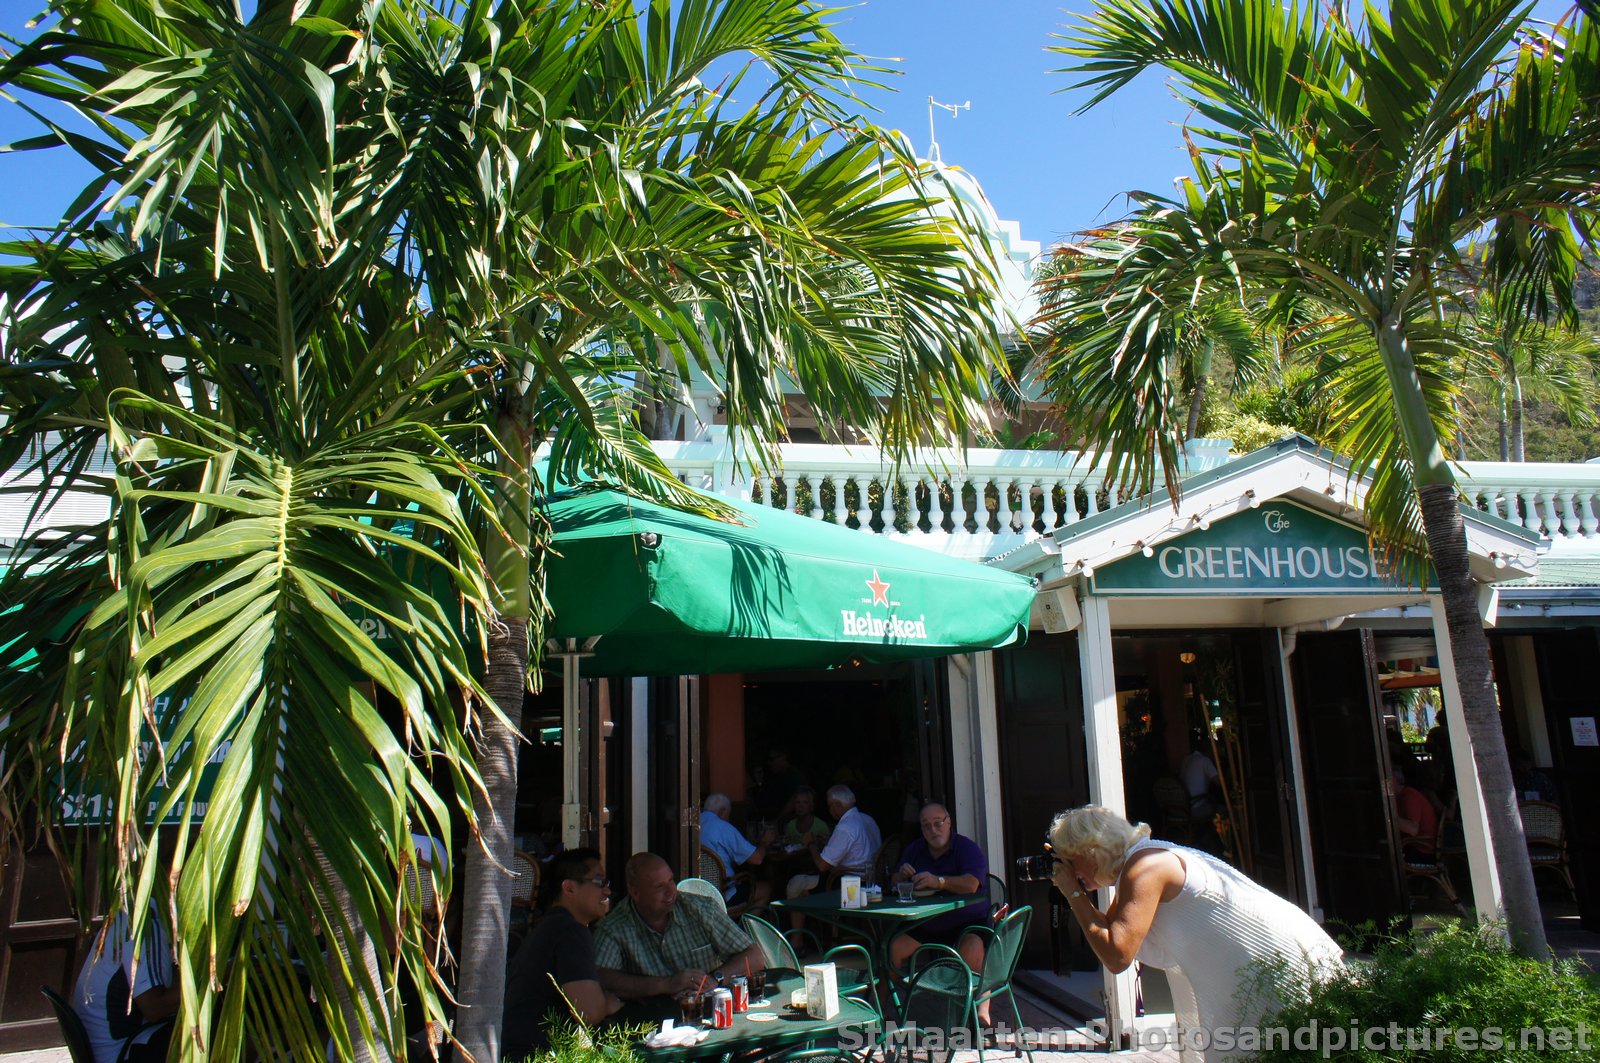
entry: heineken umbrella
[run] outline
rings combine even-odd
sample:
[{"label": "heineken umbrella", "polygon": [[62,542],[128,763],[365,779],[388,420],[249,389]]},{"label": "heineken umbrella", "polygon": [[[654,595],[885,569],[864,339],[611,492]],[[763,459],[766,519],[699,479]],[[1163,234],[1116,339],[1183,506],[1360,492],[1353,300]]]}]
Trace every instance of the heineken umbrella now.
[{"label": "heineken umbrella", "polygon": [[553,616],[547,637],[584,644],[583,674],[600,676],[700,674],[825,667],[855,660],[879,664],[1017,644],[1025,639],[1034,585],[1025,577],[772,508],[739,503],[738,523],[673,510],[600,486],[552,494],[540,508],[554,528],[554,554],[547,562],[547,593]]}]

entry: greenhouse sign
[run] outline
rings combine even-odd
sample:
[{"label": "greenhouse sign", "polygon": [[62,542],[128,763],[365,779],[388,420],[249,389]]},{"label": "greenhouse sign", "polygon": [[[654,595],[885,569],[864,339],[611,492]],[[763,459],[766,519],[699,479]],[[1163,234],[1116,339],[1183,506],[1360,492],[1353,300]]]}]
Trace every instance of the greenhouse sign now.
[{"label": "greenhouse sign", "polygon": [[1330,518],[1300,504],[1280,500],[1227,518],[1151,548],[1150,556],[1134,555],[1098,569],[1091,581],[1092,592],[1100,595],[1290,596],[1391,593],[1406,587],[1388,570],[1381,555],[1373,551],[1363,528]]}]

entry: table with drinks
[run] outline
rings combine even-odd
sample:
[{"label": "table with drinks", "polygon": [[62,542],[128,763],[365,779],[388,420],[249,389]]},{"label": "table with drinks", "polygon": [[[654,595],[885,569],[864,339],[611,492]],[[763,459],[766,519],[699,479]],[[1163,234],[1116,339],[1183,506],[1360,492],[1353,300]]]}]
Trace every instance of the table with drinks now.
[{"label": "table with drinks", "polygon": [[888,977],[891,964],[889,943],[895,935],[935,917],[958,910],[970,904],[987,904],[987,895],[982,891],[967,896],[940,891],[914,890],[910,882],[902,882],[891,888],[888,896],[861,888],[858,881],[852,893],[847,876],[840,889],[771,902],[773,910],[814,918],[864,939],[881,977]]},{"label": "table with drinks", "polygon": [[751,971],[748,977],[740,976],[727,986],[690,991],[670,1000],[662,998],[631,1003],[615,1018],[625,1022],[646,1022],[658,1026],[670,1020],[674,1028],[693,1026],[703,1034],[695,1043],[653,1045],[647,1040],[635,1046],[640,1053],[652,1060],[682,1060],[724,1057],[752,1052],[765,1053],[784,1048],[836,1042],[847,1032],[859,1033],[863,1044],[870,1043],[881,1017],[868,1003],[836,995],[837,1011],[828,1016],[824,1007],[809,1008],[805,976],[794,970],[776,969],[768,971]]}]

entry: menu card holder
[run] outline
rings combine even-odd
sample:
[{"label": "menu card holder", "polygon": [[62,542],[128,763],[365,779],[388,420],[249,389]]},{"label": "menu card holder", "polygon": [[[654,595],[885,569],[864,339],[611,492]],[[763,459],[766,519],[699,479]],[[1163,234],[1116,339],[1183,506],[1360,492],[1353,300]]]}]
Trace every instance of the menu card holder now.
[{"label": "menu card holder", "polygon": [[803,971],[806,987],[807,1011],[811,1017],[821,1019],[832,1019],[839,1013],[839,1001],[836,965],[830,962],[805,966]]},{"label": "menu card holder", "polygon": [[865,899],[859,876],[845,875],[840,878],[840,907],[847,909],[862,908],[865,904]]}]

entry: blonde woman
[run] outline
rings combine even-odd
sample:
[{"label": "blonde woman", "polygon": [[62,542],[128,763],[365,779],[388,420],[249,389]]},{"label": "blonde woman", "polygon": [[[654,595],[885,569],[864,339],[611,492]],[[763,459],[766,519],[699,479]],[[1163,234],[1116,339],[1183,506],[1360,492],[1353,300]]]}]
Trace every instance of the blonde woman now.
[{"label": "blonde woman", "polygon": [[[1149,827],[1097,806],[1086,806],[1057,814],[1050,827],[1048,848],[1054,859],[1053,882],[1066,898],[1094,952],[1111,971],[1122,972],[1137,959],[1168,974],[1179,1029],[1182,1063],[1215,1063],[1232,1055],[1218,1049],[1234,1044],[1240,1027],[1253,1026],[1289,998],[1342,965],[1342,951],[1305,912],[1209,854],[1151,839]],[[1091,891],[1116,885],[1116,897],[1104,913],[1095,907]]]}]

